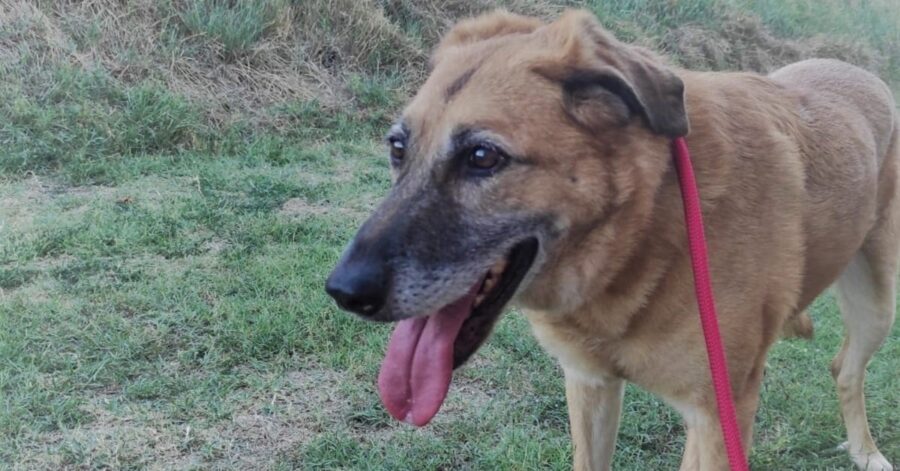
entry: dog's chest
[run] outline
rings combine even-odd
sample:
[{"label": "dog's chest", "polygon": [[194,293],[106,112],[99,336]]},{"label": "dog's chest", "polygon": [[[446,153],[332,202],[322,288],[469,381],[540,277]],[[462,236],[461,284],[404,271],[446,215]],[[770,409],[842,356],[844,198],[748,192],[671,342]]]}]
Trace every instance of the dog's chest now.
[{"label": "dog's chest", "polygon": [[677,328],[668,335],[634,339],[609,339],[594,332],[568,324],[555,323],[540,313],[526,311],[526,315],[529,319],[536,339],[547,352],[558,360],[567,377],[589,384],[599,384],[611,378],[620,378],[636,384],[668,400],[675,401],[682,400],[692,392],[698,382],[706,378],[705,353],[701,342],[682,342],[684,338],[700,335],[693,331],[689,334]]},{"label": "dog's chest", "polygon": [[578,332],[558,328],[550,323],[545,322],[542,314],[525,311],[529,319],[535,336],[541,346],[560,363],[567,375],[572,375],[587,383],[594,383],[602,381],[606,378],[622,376],[605,351],[609,346],[603,341]]}]

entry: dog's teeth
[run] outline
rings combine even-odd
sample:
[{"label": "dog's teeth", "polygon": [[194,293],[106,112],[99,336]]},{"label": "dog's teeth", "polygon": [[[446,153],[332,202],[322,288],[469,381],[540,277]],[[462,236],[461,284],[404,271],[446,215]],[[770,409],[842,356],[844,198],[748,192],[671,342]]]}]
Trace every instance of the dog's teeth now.
[{"label": "dog's teeth", "polygon": [[496,283],[496,280],[492,278],[488,278],[483,283],[481,292],[486,293],[490,291]]},{"label": "dog's teeth", "polygon": [[502,273],[505,269],[507,264],[506,260],[501,260],[492,266],[486,274],[483,282],[474,301],[474,306],[478,306],[483,301],[486,296],[495,286],[498,282]]},{"label": "dog's teeth", "polygon": [[493,265],[488,273],[496,277],[502,274],[506,267],[507,263],[504,258]]}]

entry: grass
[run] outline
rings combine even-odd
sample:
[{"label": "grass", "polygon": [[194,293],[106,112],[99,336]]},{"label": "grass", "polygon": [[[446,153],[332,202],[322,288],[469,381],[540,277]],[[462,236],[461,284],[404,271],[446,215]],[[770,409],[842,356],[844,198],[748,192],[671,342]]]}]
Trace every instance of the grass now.
[{"label": "grass", "polygon": [[[223,469],[569,469],[571,456],[561,375],[556,364],[537,347],[522,316],[510,312],[472,364],[458,373],[445,408],[430,428],[417,431],[395,424],[380,407],[373,383],[389,331],[338,312],[322,291],[325,276],[359,223],[388,187],[388,169],[379,140],[388,122],[420,78],[426,48],[445,23],[476,8],[465,2],[301,2],[251,1],[157,2],[137,0],[126,2],[0,2],[0,468]],[[835,2],[738,0],[665,2],[614,0],[585,3],[621,36],[664,46],[686,65],[710,68],[740,66],[732,56],[720,64],[667,37],[683,26],[725,31],[736,12],[760,22],[743,33],[815,43],[824,32],[841,40],[854,38],[862,60],[896,81],[899,9],[886,1],[871,1],[848,11]],[[841,327],[834,301],[826,295],[812,309],[818,327],[815,341],[781,341],[770,358],[751,461],[755,469],[851,469],[847,457],[834,449],[844,434],[827,365],[840,343]],[[677,466],[684,438],[678,414],[650,395],[629,386],[615,469],[669,469]],[[884,454],[900,462],[897,400],[900,347],[897,328],[871,366],[867,384],[870,419]],[[521,0],[514,9],[549,15],[558,4]]]},{"label": "grass", "polygon": [[227,57],[232,58],[248,52],[275,24],[279,14],[285,7],[285,2],[278,0],[203,0],[185,3],[178,11],[178,17],[181,21],[188,35],[195,35],[218,43]]}]

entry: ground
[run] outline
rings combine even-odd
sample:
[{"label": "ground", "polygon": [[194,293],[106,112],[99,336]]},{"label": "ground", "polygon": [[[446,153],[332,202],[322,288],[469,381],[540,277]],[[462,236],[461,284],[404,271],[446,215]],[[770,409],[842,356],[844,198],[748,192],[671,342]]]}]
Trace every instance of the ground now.
[{"label": "ground", "polygon": [[[564,2],[534,1],[216,1],[0,2],[0,469],[295,469],[568,469],[571,457],[561,372],[535,343],[522,316],[508,312],[487,345],[457,374],[447,403],[432,425],[419,431],[393,422],[382,408],[373,386],[389,327],[365,323],[337,311],[322,290],[326,274],[360,221],[388,188],[388,166],[379,136],[421,78],[428,48],[454,18],[497,5],[550,18]],[[584,3],[621,37],[665,50],[678,63],[695,68],[768,70],[798,58],[820,55],[844,58],[877,72],[896,87],[900,73],[900,8],[890,1],[861,2],[849,12],[838,1],[692,0],[682,2],[618,0]],[[754,469],[850,469],[849,458],[835,448],[844,436],[828,365],[840,343],[841,325],[833,298],[826,294],[810,309],[816,325],[815,339],[781,341],[770,356],[751,460]],[[651,396],[629,386],[615,469],[669,469],[678,465],[684,434],[677,413]],[[885,455],[900,464],[900,327],[870,365],[867,389],[871,425]]]}]

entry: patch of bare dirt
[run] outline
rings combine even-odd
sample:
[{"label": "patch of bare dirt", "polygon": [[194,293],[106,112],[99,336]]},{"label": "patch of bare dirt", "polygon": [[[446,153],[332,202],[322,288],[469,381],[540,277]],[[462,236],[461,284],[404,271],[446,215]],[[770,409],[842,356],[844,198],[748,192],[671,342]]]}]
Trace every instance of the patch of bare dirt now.
[{"label": "patch of bare dirt", "polygon": [[[38,434],[28,441],[17,462],[22,469],[57,469],[71,465],[73,460],[81,467],[118,468],[135,466],[150,469],[265,469],[272,466],[280,454],[291,450],[311,440],[328,428],[340,423],[349,412],[350,404],[338,392],[348,379],[344,373],[325,369],[312,368],[288,373],[271,388],[246,398],[229,398],[240,403],[231,420],[205,426],[185,422],[185,418],[172,417],[149,406],[138,404],[111,405],[121,398],[113,392],[100,394],[82,409],[92,417],[91,423],[61,431]],[[72,450],[78,450],[78,457],[71,457]]]},{"label": "patch of bare dirt", "polygon": [[[482,381],[467,374],[463,370],[455,373],[447,401],[442,407],[438,417],[445,416],[447,420],[455,420],[458,416],[466,414],[470,411],[485,408],[487,404],[494,400],[494,396],[497,392],[496,388],[491,387]],[[476,370],[482,365],[488,364],[486,359],[475,356],[465,368]]]},{"label": "patch of bare dirt", "polygon": [[335,208],[321,205],[314,205],[301,198],[291,198],[284,202],[278,212],[279,215],[291,218],[302,218],[308,216],[313,216],[322,215],[335,210]]},{"label": "patch of bare dirt", "polygon": [[[266,395],[258,395],[244,405],[231,421],[217,426],[214,431],[218,441],[225,451],[212,465],[217,468],[263,469],[274,464],[278,457],[290,453],[324,433],[338,429],[346,431],[361,441],[384,441],[407,426],[391,420],[387,425],[381,422],[374,424],[359,423],[351,420],[359,404],[345,391],[352,390],[365,395],[364,401],[367,405],[378,400],[375,391],[359,391],[358,381],[346,373],[322,368],[311,368],[287,373],[280,385]],[[479,380],[462,375],[454,380],[448,399],[434,423],[451,422],[493,400],[493,390]],[[433,433],[433,430],[425,430],[421,433]]]},{"label": "patch of bare dirt", "polygon": [[367,199],[347,205],[338,206],[314,204],[309,202],[302,198],[291,198],[284,202],[280,208],[275,212],[281,217],[292,220],[301,220],[309,217],[322,216],[331,214],[335,214],[341,217],[360,221],[375,208],[375,202],[371,199]]},{"label": "patch of bare dirt", "polygon": [[212,256],[217,255],[229,246],[228,242],[222,239],[215,237],[203,243],[202,248],[207,254]]},{"label": "patch of bare dirt", "polygon": [[109,403],[117,398],[113,393],[100,394],[83,409],[94,419],[86,426],[36,435],[24,448],[17,461],[17,469],[64,469],[77,463],[79,469],[112,469],[135,466],[150,469],[188,469],[201,463],[199,457],[183,453],[190,436],[182,432],[178,425],[161,413],[148,410],[140,411],[140,417],[112,413],[108,409]]},{"label": "patch of bare dirt", "polygon": [[83,186],[75,186],[66,188],[60,191],[60,193],[71,196],[82,198],[109,197],[115,193],[116,189],[115,187],[100,185],[87,185]]},{"label": "patch of bare dirt", "polygon": [[[282,456],[289,455],[325,432],[342,429],[363,442],[388,440],[405,426],[394,421],[371,423],[353,421],[358,407],[369,407],[378,400],[375,392],[361,387],[359,380],[344,372],[313,366],[271,378],[271,385],[255,392],[237,391],[224,400],[237,404],[231,419],[209,424],[193,423],[189,417],[176,417],[149,403],[123,401],[117,390],[99,392],[83,409],[92,419],[89,423],[66,430],[35,434],[25,440],[17,464],[22,469],[57,469],[74,466],[92,468],[198,469],[270,469]],[[480,380],[461,373],[454,381],[447,401],[434,422],[453,421],[494,400],[494,390]],[[480,360],[476,359],[472,367],[477,368]]]},{"label": "patch of bare dirt", "polygon": [[223,455],[215,464],[246,469],[259,469],[272,465],[280,454],[287,452],[313,439],[331,425],[341,422],[347,411],[349,405],[339,393],[341,384],[348,380],[345,373],[324,369],[308,369],[288,373],[278,387],[247,402],[231,421],[217,426],[214,433],[223,449]]},{"label": "patch of bare dirt", "polygon": [[39,214],[40,209],[50,198],[56,187],[45,179],[35,176],[5,187],[0,194],[0,235],[14,232],[23,232],[33,226],[35,216]]}]

